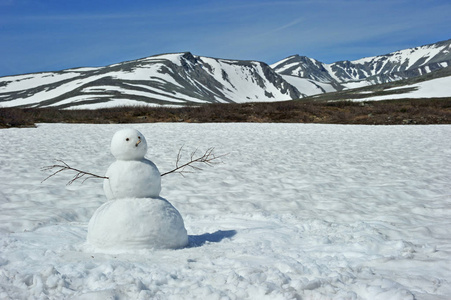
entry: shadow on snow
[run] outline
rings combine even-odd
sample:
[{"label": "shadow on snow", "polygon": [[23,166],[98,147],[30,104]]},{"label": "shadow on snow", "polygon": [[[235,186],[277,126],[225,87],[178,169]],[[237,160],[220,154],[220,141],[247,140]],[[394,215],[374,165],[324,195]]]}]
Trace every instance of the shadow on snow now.
[{"label": "shadow on snow", "polygon": [[223,239],[232,237],[238,233],[234,230],[227,230],[225,231],[219,230],[213,233],[206,233],[199,235],[189,235],[189,243],[188,247],[198,247],[202,246],[207,243],[218,243],[222,241]]}]

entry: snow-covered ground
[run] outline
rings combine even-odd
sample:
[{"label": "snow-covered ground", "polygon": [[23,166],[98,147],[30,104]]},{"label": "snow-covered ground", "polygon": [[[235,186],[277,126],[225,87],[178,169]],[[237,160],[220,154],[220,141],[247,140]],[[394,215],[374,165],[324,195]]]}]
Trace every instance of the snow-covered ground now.
[{"label": "snow-covered ground", "polygon": [[163,177],[161,196],[170,201],[182,214],[191,245],[181,250],[144,250],[133,253],[109,254],[94,252],[85,243],[88,221],[96,209],[106,201],[100,180],[93,179],[65,186],[72,177],[64,172],[41,183],[48,173],[40,171],[41,167],[55,163],[52,159],[62,159],[77,168],[102,175],[114,159],[108,150],[112,134],[125,125],[39,124],[37,128],[0,130],[0,299],[340,299],[450,299],[451,288],[451,126],[365,126],[286,124],[163,124],[138,124],[133,126],[145,135],[149,146],[148,157],[164,172],[172,169],[180,146],[184,145],[185,159],[197,146],[201,152],[212,146],[217,154],[228,153],[221,164],[184,176],[172,174]]}]

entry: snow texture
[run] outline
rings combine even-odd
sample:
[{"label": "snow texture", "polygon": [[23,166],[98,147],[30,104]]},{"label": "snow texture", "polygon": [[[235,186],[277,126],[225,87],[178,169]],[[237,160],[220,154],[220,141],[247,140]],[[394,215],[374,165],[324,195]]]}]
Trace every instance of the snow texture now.
[{"label": "snow texture", "polygon": [[189,245],[182,249],[132,250],[120,254],[98,253],[86,244],[89,218],[106,201],[101,181],[94,179],[65,186],[71,175],[62,173],[42,183],[47,174],[39,168],[53,163],[53,158],[61,158],[71,165],[101,175],[113,159],[109,151],[110,138],[116,131],[130,125],[38,124],[38,128],[0,130],[0,299],[448,299],[451,294],[451,172],[451,126],[360,126],[296,124],[133,124],[146,137],[150,147],[147,154],[163,172],[172,169],[180,146],[185,145],[182,160],[193,150],[214,147],[218,154],[228,153],[223,163],[186,176],[168,175],[163,177],[161,196],[170,201],[183,217],[189,236]]}]

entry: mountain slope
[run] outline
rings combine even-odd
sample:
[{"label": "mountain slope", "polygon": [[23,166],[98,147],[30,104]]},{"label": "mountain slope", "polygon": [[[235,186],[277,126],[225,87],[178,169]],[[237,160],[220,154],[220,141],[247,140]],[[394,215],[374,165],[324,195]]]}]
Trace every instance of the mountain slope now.
[{"label": "mountain slope", "polygon": [[[433,44],[398,51],[388,54],[351,61],[341,61],[330,64],[326,64],[314,59],[297,55],[286,58],[270,66],[262,62],[219,59],[206,57],[196,56],[188,52],[158,55],[111,65],[104,67],[70,69],[61,71],[9,76],[0,78],[0,107],[18,106],[23,107],[94,108],[124,105],[175,105],[180,106],[204,103],[223,103],[268,102],[298,99],[303,97],[399,81],[404,79],[415,78],[437,72],[451,66],[451,39]],[[451,77],[430,84],[430,97],[448,95],[446,91],[438,91],[451,80]]]},{"label": "mountain slope", "polygon": [[302,99],[304,100],[327,101],[340,101],[344,100],[355,101],[375,101],[384,100],[430,98],[446,98],[451,99],[451,66],[416,77],[380,84],[372,85],[368,85],[363,87],[351,89],[346,89],[339,91],[315,95]]},{"label": "mountain slope", "polygon": [[126,104],[183,105],[196,103],[221,102],[280,101],[298,98],[304,95],[288,83],[263,62],[227,60],[195,56],[188,52],[175,54],[164,54],[98,68],[84,68],[0,78],[0,106],[57,107],[61,108],[72,107],[80,108],[85,107],[93,108]]},{"label": "mountain slope", "polygon": [[288,76],[303,78],[329,84],[338,90],[352,87],[383,83],[419,76],[451,65],[451,40],[448,40],[428,45],[402,50],[387,54],[373,57],[368,57],[353,61],[341,61],[330,64],[326,64],[304,56],[294,55],[271,65],[274,70],[285,77]]}]

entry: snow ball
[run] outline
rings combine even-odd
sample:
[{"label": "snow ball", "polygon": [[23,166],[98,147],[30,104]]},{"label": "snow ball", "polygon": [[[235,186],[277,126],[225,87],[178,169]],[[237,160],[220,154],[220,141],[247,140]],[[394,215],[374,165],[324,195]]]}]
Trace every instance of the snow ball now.
[{"label": "snow ball", "polygon": [[117,131],[114,135],[111,142],[111,151],[114,157],[118,160],[139,160],[143,159],[147,151],[147,143],[145,138],[137,129],[128,128]]},{"label": "snow ball", "polygon": [[105,203],[96,210],[89,223],[87,239],[88,243],[101,250],[110,250],[117,251],[132,249],[174,249],[184,247],[188,244],[188,238],[182,217],[176,208],[163,198],[131,198],[109,201]]}]

